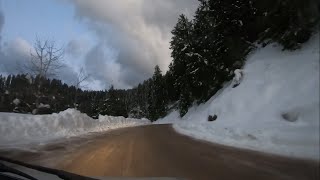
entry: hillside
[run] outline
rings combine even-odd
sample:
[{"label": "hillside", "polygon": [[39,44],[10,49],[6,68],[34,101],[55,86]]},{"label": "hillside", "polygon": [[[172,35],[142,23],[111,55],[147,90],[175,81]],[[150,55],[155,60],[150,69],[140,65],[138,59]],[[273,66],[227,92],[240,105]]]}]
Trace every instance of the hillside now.
[{"label": "hillside", "polygon": [[[282,51],[280,46],[276,44],[270,44],[264,48],[260,48],[249,55],[242,71],[243,76],[238,86],[234,87],[235,79],[225,84],[223,89],[222,89],[206,103],[199,105],[194,105],[183,118],[179,118],[179,111],[174,111],[165,117],[155,122],[158,123],[173,123],[173,127],[179,132],[193,137],[227,145],[290,156],[302,158],[319,159],[319,34],[316,34],[300,50],[292,51]],[[216,115],[217,119],[212,122],[208,122],[208,115]]]}]

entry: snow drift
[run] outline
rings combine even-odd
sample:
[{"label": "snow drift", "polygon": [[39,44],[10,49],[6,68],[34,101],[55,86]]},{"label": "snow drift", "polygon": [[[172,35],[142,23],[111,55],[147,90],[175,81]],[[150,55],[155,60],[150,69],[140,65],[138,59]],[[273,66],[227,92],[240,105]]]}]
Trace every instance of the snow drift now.
[{"label": "snow drift", "polygon": [[[319,159],[319,34],[316,34],[309,42],[304,45],[302,49],[291,52],[285,51],[281,51],[281,47],[274,44],[268,46],[257,50],[249,56],[242,72],[243,76],[239,85],[232,89],[234,82],[227,83],[217,94],[204,104],[197,106],[193,106],[185,116],[180,120],[178,113],[174,110],[171,114],[155,123],[165,123],[172,122],[174,127],[178,132],[198,138],[227,145],[279,154],[289,156],[312,159]],[[217,120],[213,122],[207,122],[208,115],[217,115]]]},{"label": "snow drift", "polygon": [[16,148],[20,146],[32,143],[45,143],[49,141],[61,138],[66,138],[85,134],[91,132],[101,132],[113,129],[131,126],[145,125],[149,123],[150,121],[146,119],[136,119],[120,117],[104,116],[100,115],[98,119],[94,119],[74,109],[68,109],[62,112],[49,115],[31,115],[27,114],[5,113],[0,113],[0,148],[8,148],[12,147]]}]

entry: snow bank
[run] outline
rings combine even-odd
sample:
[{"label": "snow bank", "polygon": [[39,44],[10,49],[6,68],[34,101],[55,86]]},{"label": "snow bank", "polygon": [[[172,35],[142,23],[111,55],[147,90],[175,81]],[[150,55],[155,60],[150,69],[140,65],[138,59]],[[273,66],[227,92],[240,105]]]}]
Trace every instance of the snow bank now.
[{"label": "snow bank", "polygon": [[[192,107],[186,115],[179,121],[179,117],[177,112],[173,112],[163,119],[156,123],[164,123],[173,122],[173,126],[178,132],[198,138],[227,145],[267,152],[288,156],[312,159],[319,159],[319,34],[313,37],[302,49],[293,52],[281,51],[281,47],[279,47],[274,44],[258,50],[249,56],[242,72],[244,75],[239,86],[232,88],[232,82],[227,83],[222,90],[204,104]],[[218,116],[217,120],[213,122],[207,122],[208,115],[214,115]]]},{"label": "snow bank", "polygon": [[19,99],[15,98],[12,103],[17,106],[19,105],[21,101]]},{"label": "snow bank", "polygon": [[180,116],[178,111],[173,111],[171,112],[166,116],[163,118],[153,122],[153,124],[168,124],[179,123],[180,118],[179,118]]},{"label": "snow bank", "polygon": [[49,115],[31,115],[27,114],[5,113],[0,113],[0,148],[14,147],[15,148],[32,143],[45,143],[49,141],[61,138],[66,138],[80,135],[92,132],[101,132],[113,129],[131,126],[135,126],[148,124],[150,121],[146,119],[141,120],[121,117],[101,116],[96,120],[74,109],[68,109],[62,112]]}]

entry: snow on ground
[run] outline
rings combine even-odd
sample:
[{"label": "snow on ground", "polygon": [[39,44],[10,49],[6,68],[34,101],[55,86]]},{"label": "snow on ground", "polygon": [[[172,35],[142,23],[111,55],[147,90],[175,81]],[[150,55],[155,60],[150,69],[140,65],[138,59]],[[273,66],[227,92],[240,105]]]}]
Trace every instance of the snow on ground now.
[{"label": "snow on ground", "polygon": [[74,109],[68,109],[62,112],[49,115],[32,115],[28,114],[6,113],[0,113],[0,148],[17,148],[26,146],[30,144],[38,143],[43,144],[53,140],[81,135],[91,132],[103,132],[112,129],[149,124],[150,121],[146,119],[136,119],[120,117],[104,116],[100,115],[98,119],[94,119]]},{"label": "snow on ground", "polygon": [[20,104],[20,100],[16,98],[13,100],[13,104],[17,106]]},{"label": "snow on ground", "polygon": [[[213,97],[207,102],[198,106],[193,106],[185,116],[181,119],[176,111],[173,112],[164,118],[155,122],[158,123],[172,123],[175,130],[179,132],[193,137],[227,145],[267,152],[278,154],[286,156],[319,160],[319,45],[319,34],[317,34],[299,50],[293,51],[281,51],[281,47],[274,44],[257,50],[249,56],[242,72],[243,77],[239,86],[232,88],[233,83],[229,82]],[[207,122],[208,115],[217,115],[217,120],[213,122]]]}]

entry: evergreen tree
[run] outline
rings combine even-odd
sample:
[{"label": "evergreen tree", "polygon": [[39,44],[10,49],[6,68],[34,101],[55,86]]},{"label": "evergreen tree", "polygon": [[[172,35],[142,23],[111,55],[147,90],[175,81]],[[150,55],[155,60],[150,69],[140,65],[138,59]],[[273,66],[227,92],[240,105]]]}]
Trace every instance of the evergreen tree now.
[{"label": "evergreen tree", "polygon": [[182,87],[180,95],[178,107],[179,107],[180,116],[182,117],[188,112],[188,108],[192,105],[192,101],[193,101],[189,85],[188,79],[184,78],[182,80]]},{"label": "evergreen tree", "polygon": [[301,44],[307,41],[311,36],[314,26],[318,23],[320,18],[318,9],[320,5],[319,1],[317,2],[314,0],[271,0],[267,2],[261,2],[257,3],[260,14],[259,22],[260,20],[260,25],[263,29],[260,34],[260,42],[264,42],[267,41],[266,44],[272,42],[277,42],[282,45],[284,50],[286,49],[293,50],[299,48]]},{"label": "evergreen tree", "polygon": [[148,108],[149,116],[152,121],[157,119],[165,115],[166,111],[166,91],[165,89],[163,75],[162,77],[161,71],[158,65],[156,67],[155,65],[155,70],[152,79],[151,87],[150,88],[148,100],[149,104]]},{"label": "evergreen tree", "polygon": [[174,74],[173,76],[172,67],[172,63],[170,63],[169,68],[169,69],[163,78],[164,78],[165,83],[165,87],[168,98],[168,103],[173,103],[177,101],[178,99],[179,101],[179,96],[178,91],[174,88],[173,88],[175,83]]},{"label": "evergreen tree", "polygon": [[114,86],[112,85],[106,94],[106,98],[105,99],[102,103],[102,107],[99,113],[102,115],[119,116],[123,116],[127,117],[127,113],[125,107],[124,101],[122,100],[120,94],[121,96],[120,91],[114,89]]},{"label": "evergreen tree", "polygon": [[[173,59],[173,61],[169,68],[170,73],[171,72],[174,79],[174,87],[179,95],[181,96],[179,97],[180,103],[184,103],[184,105],[179,107],[181,112],[181,107],[188,108],[191,103],[192,99],[189,97],[189,93],[182,93],[182,91],[186,92],[190,92],[191,90],[190,86],[185,84],[190,82],[192,80],[190,76],[191,72],[190,71],[191,69],[187,67],[192,61],[194,48],[192,42],[192,32],[193,26],[191,22],[187,18],[185,15],[180,15],[178,21],[176,25],[172,31],[173,36],[170,44],[170,48],[172,51],[171,55]],[[186,100],[190,102],[185,103]],[[183,114],[185,113],[180,113]]]},{"label": "evergreen tree", "polygon": [[4,78],[1,74],[0,77],[0,93],[4,93],[5,89],[5,76]]},{"label": "evergreen tree", "polygon": [[[219,90],[224,82],[232,79],[234,70],[242,67],[247,55],[255,46],[256,42],[266,45],[272,42],[279,42],[285,49],[294,50],[309,39],[315,26],[319,21],[319,3],[314,0],[271,0],[267,1],[223,0],[199,0],[199,5],[195,13],[194,19],[190,21],[185,15],[180,15],[172,33],[172,38],[170,43],[171,55],[173,59],[166,74],[162,76],[160,69],[157,65],[153,76],[132,89],[124,90],[114,89],[113,85],[108,91],[85,91],[68,85],[57,79],[47,79],[42,76],[30,77],[22,74],[18,75],[0,76],[0,111],[11,112],[15,109],[24,107],[20,112],[31,112],[39,107],[41,103],[50,105],[52,112],[58,112],[70,108],[74,108],[76,92],[78,109],[92,117],[97,118],[99,114],[118,116],[127,116],[129,112],[136,117],[147,117],[154,121],[168,112],[167,105],[177,104],[181,115],[185,115],[194,101],[200,103],[207,100]],[[20,107],[14,107],[12,102],[16,98],[22,101]]]},{"label": "evergreen tree", "polygon": [[10,88],[11,82],[11,75],[9,75],[6,80],[5,86],[7,90]]}]

